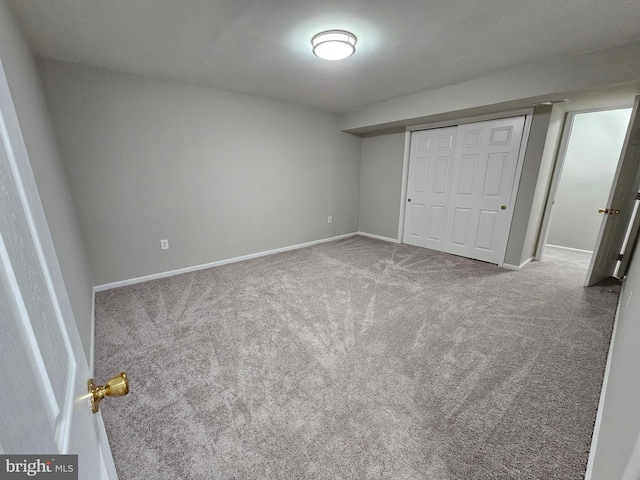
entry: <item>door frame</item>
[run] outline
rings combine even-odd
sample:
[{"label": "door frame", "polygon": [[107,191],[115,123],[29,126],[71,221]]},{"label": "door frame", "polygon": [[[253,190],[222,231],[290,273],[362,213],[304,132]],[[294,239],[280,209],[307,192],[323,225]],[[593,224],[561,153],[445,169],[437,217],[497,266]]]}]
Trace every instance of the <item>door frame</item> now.
[{"label": "door frame", "polygon": [[[474,123],[520,116],[525,116],[525,118],[520,149],[518,156],[516,171],[511,197],[511,207],[515,204],[521,177],[524,159],[529,138],[534,108],[530,108],[501,112],[427,123],[406,127],[405,133],[404,152],[402,176],[400,206],[398,232],[397,238],[399,243],[404,243],[404,230],[406,218],[406,199],[409,177],[409,164],[411,149],[411,136],[414,131],[456,126],[464,124]],[[513,221],[514,208],[509,208],[508,218],[509,232]],[[506,246],[505,252],[498,266],[503,267],[506,254]]]},{"label": "door frame", "polygon": [[544,250],[548,237],[553,213],[553,208],[557,197],[561,176],[565,161],[572,130],[576,115],[580,114],[600,112],[624,109],[633,107],[633,102],[628,106],[616,106],[601,108],[595,108],[566,112],[564,123],[562,129],[561,138],[554,164],[551,181],[549,188],[539,233],[537,243],[534,260],[539,261],[543,260]]}]

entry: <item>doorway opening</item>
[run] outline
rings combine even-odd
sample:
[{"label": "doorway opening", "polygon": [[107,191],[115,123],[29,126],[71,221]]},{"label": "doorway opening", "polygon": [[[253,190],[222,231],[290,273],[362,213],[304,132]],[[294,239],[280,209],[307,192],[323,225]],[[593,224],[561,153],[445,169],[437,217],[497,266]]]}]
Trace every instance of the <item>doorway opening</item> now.
[{"label": "doorway opening", "polygon": [[631,108],[575,112],[569,113],[564,129],[563,138],[554,175],[555,179],[550,193],[551,207],[550,220],[540,238],[543,244],[541,257],[549,252],[548,260],[558,258],[579,259],[584,265],[586,275],[597,242],[604,212],[611,191],[632,112]]}]

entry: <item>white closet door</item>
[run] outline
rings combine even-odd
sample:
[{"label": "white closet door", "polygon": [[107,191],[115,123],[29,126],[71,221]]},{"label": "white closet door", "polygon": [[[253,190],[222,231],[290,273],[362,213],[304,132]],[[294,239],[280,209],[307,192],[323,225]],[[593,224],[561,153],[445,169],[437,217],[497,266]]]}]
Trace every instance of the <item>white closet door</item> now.
[{"label": "white closet door", "polygon": [[451,179],[451,169],[453,158],[456,127],[448,127],[414,132],[411,137],[411,146],[407,195],[407,203],[403,241],[409,244],[438,250],[442,250],[445,234],[445,224]]},{"label": "white closet door", "polygon": [[513,117],[504,119],[461,125],[457,127],[454,159],[452,169],[452,178],[446,222],[447,227],[444,242],[444,251],[450,253],[501,265],[504,259],[509,228],[510,210],[512,206],[512,195],[524,125],[525,117]]}]

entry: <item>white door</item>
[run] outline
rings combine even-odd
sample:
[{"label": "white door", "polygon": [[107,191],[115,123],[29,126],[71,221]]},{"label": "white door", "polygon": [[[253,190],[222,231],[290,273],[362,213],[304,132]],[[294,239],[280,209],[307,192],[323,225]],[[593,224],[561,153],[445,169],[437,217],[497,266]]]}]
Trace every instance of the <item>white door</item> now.
[{"label": "white door", "polygon": [[445,239],[445,252],[493,263],[500,264],[504,261],[509,225],[513,188],[517,167],[525,117],[515,117],[460,125],[457,131],[447,221],[447,233]]},{"label": "white door", "polygon": [[585,283],[586,286],[593,285],[614,275],[617,262],[628,228],[635,203],[640,181],[640,124],[639,111],[640,95],[635,100],[620,159],[614,178],[612,189],[606,206],[604,215]]},{"label": "white door", "polygon": [[525,118],[522,116],[467,124],[452,127],[412,132],[407,191],[407,203],[403,242],[497,264],[503,264],[511,216],[513,189],[518,163]]},{"label": "white door", "polygon": [[0,63],[0,362],[0,454],[78,454],[79,479],[116,479],[116,475],[101,416],[91,414],[86,382],[90,375],[53,246],[4,72]]},{"label": "white door", "polygon": [[450,185],[456,127],[445,128],[417,131],[411,135],[411,149],[409,167],[409,179],[407,191],[407,203],[404,236],[404,242],[410,244],[439,250],[443,249],[445,223]]}]

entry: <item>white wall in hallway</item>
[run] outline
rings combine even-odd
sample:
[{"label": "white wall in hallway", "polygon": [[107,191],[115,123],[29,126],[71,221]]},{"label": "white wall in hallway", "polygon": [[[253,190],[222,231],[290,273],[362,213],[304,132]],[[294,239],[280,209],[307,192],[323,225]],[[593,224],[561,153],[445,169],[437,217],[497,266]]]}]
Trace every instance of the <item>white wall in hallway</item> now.
[{"label": "white wall in hallway", "polygon": [[598,214],[598,209],[606,206],[618,162],[631,112],[631,108],[576,114],[574,120],[549,229],[548,244],[583,250],[593,251],[602,220],[602,214]]}]

